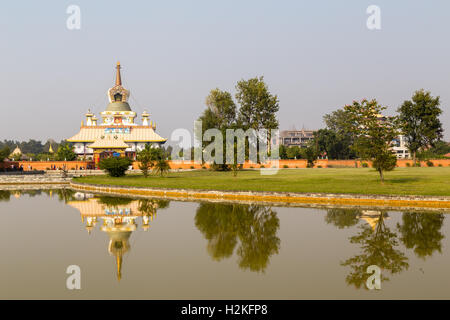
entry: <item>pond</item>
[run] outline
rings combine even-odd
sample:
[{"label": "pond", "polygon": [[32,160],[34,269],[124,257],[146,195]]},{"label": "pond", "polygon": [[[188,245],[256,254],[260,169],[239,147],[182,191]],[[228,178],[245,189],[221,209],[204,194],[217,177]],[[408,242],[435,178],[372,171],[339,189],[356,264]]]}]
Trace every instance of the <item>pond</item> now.
[{"label": "pond", "polygon": [[[447,213],[437,211],[429,212],[413,210],[405,211],[381,210],[377,208],[339,208],[277,207],[239,203],[171,201],[164,199],[134,199],[82,193],[62,188],[51,190],[24,190],[0,191],[0,238],[2,257],[0,267],[0,299],[7,299],[215,299],[399,299],[422,298],[431,299],[450,298],[450,260],[449,247],[450,224]],[[67,268],[72,265],[79,266],[81,274],[81,290],[68,290],[66,284],[68,277]],[[378,266],[381,271],[381,290],[369,290],[366,285],[368,277],[367,268],[372,265]]]}]

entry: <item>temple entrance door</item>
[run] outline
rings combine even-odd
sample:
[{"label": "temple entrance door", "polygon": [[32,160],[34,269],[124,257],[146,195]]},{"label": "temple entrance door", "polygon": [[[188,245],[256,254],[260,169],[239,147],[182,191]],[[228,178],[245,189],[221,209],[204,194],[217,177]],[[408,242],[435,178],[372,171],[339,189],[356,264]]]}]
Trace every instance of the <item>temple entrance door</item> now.
[{"label": "temple entrance door", "polygon": [[100,161],[106,158],[112,157],[114,153],[113,151],[104,151],[100,153],[99,158]]}]

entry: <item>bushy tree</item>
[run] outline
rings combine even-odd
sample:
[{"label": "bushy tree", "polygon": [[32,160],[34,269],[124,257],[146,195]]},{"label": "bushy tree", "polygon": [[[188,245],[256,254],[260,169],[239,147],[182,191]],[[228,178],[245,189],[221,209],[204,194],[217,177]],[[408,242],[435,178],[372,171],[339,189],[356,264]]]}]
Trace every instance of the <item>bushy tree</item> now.
[{"label": "bushy tree", "polygon": [[351,147],[354,141],[354,135],[351,129],[350,119],[348,113],[345,109],[339,109],[329,114],[326,114],[323,118],[327,128],[323,129],[316,133],[320,149],[321,147],[321,152],[327,152],[328,157],[332,159],[354,159],[356,155],[354,151]]},{"label": "bushy tree", "polygon": [[328,159],[351,159],[354,155],[350,148],[350,139],[345,135],[338,134],[337,132],[327,128],[323,129],[320,129],[314,133],[314,140],[317,146],[318,150],[320,154],[326,154]]},{"label": "bushy tree", "polygon": [[137,153],[137,159],[139,162],[139,167],[145,177],[148,177],[149,173],[149,171],[155,164],[157,160],[163,159],[164,155],[164,151],[159,148],[154,148],[150,146],[152,145],[147,144],[144,149]]},{"label": "bushy tree", "polygon": [[307,148],[302,149],[302,152],[303,158],[307,160],[307,167],[310,168],[314,167],[314,165],[319,155],[318,149],[316,145],[312,141],[307,147]]},{"label": "bushy tree", "polygon": [[440,97],[432,97],[430,92],[422,89],[415,92],[411,100],[404,101],[404,102],[397,110],[399,114],[399,121],[402,131],[406,138],[408,147],[412,154],[414,162],[416,161],[416,153],[427,148],[435,146],[438,141],[443,137],[443,131],[442,124],[439,119],[439,117],[442,112],[440,105]]},{"label": "bushy tree", "polygon": [[56,159],[60,161],[71,161],[76,160],[77,157],[73,149],[74,149],[72,145],[68,143],[64,143],[64,144],[59,145],[56,155]]},{"label": "bushy tree", "polygon": [[99,168],[106,171],[111,177],[121,177],[125,175],[125,173],[130,165],[132,164],[132,160],[126,157],[110,157],[108,158],[102,159],[99,163]]},{"label": "bushy tree", "polygon": [[379,105],[375,99],[371,100],[364,99],[360,102],[354,101],[352,105],[347,105],[344,109],[347,113],[349,117],[350,130],[354,135],[355,139],[352,147],[360,158],[373,161],[373,166],[379,173],[381,181],[385,181],[383,172],[393,170],[396,164],[396,158],[391,149],[393,140],[398,134],[396,120],[394,117],[386,117],[381,115],[386,108]]},{"label": "bushy tree", "polygon": [[9,156],[10,152],[10,148],[8,146],[4,146],[1,150],[0,148],[0,162],[2,162]]},{"label": "bushy tree", "polygon": [[153,166],[153,170],[152,168],[153,173],[162,176],[168,173],[170,169],[170,167],[169,162],[165,159],[161,158],[161,159],[156,160]]},{"label": "bushy tree", "polygon": [[291,146],[287,148],[286,149],[286,157],[289,159],[298,159],[302,157],[302,151],[300,147],[298,146]]}]

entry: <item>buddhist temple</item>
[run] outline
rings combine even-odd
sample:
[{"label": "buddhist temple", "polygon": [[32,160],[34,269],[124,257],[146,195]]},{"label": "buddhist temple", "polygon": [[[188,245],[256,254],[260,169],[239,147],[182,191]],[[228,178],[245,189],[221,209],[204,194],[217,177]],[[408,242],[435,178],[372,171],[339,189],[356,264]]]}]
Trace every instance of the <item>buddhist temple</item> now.
[{"label": "buddhist temple", "polygon": [[109,103],[105,111],[100,113],[102,120],[98,125],[98,120],[90,110],[85,114],[86,120],[81,125],[80,132],[66,140],[74,144],[74,150],[79,159],[95,161],[96,167],[101,159],[112,156],[125,156],[135,160],[137,152],[141,151],[148,143],[157,148],[168,140],[163,138],[156,133],[156,126],[154,122],[150,120],[150,114],[145,111],[142,114],[142,124],[140,125],[135,122],[137,115],[131,108],[128,102],[130,92],[122,86],[121,66],[118,61],[116,68],[116,74],[115,85],[107,91]]}]

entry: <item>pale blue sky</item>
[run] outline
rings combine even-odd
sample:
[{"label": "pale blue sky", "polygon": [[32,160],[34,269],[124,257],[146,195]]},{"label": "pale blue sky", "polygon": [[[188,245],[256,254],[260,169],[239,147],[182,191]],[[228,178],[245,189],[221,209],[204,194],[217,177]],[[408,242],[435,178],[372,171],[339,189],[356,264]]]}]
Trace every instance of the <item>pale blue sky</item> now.
[{"label": "pale blue sky", "polygon": [[[450,1],[379,0],[315,1],[263,1],[259,0],[223,1],[206,0],[178,1],[3,1],[0,7],[0,45],[2,98],[0,124],[0,139],[64,139],[76,133],[87,109],[91,108],[97,113],[105,109],[107,102],[106,91],[114,82],[114,65],[117,60],[121,60],[123,84],[131,91],[130,105],[139,114],[146,108],[150,112],[160,134],[168,139],[175,128],[192,128],[193,122],[203,110],[205,98],[210,90],[216,87],[233,92],[237,80],[263,75],[273,93],[278,94],[280,101],[279,118],[282,130],[292,127],[314,129],[323,127],[322,116],[356,99],[376,98],[392,112],[417,89],[424,88],[441,97],[446,138],[450,140],[450,40]],[[366,9],[371,3],[381,7],[382,30],[372,32],[366,28]],[[71,3],[81,7],[81,30],[69,31],[66,27],[66,9]]]}]

